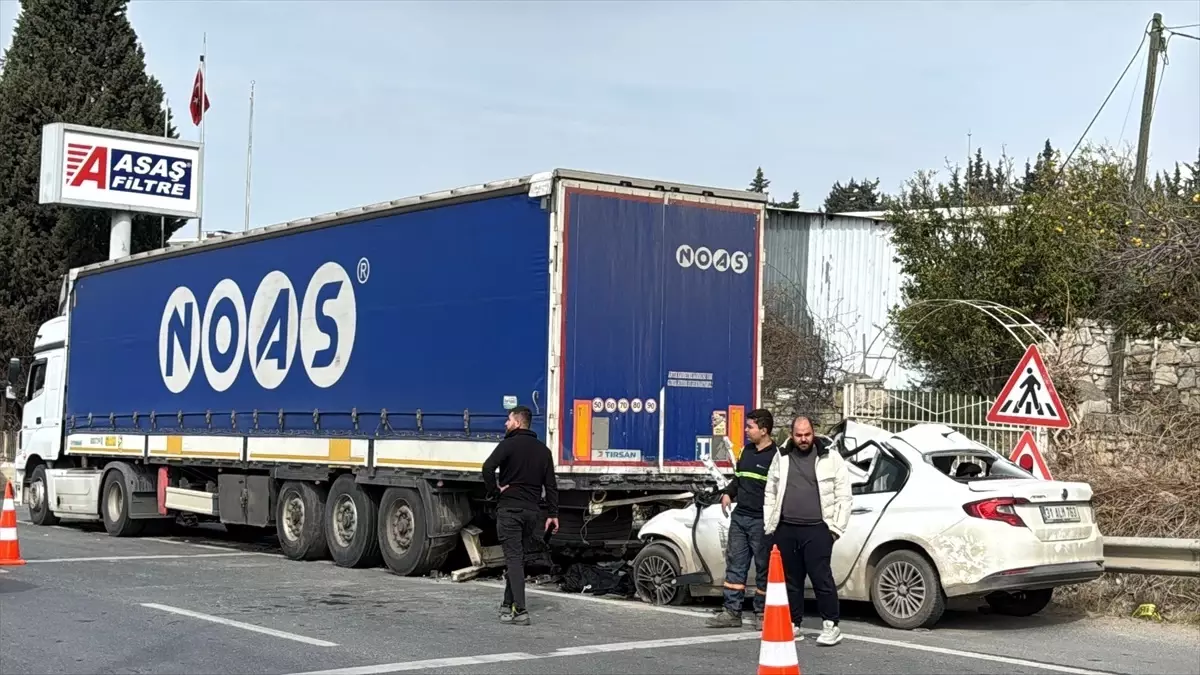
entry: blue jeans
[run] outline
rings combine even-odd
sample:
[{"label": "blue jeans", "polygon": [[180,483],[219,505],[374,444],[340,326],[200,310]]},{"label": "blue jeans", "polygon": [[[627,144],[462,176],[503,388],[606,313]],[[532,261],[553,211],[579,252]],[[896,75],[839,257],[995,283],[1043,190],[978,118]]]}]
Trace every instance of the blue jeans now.
[{"label": "blue jeans", "polygon": [[729,612],[740,616],[744,603],[747,575],[752,559],[756,566],[756,591],[753,602],[754,612],[761,615],[764,611],[766,587],[768,578],[769,548],[765,540],[763,517],[743,514],[740,509],[734,509],[731,519],[726,556],[726,569],[724,587],[724,606]]}]

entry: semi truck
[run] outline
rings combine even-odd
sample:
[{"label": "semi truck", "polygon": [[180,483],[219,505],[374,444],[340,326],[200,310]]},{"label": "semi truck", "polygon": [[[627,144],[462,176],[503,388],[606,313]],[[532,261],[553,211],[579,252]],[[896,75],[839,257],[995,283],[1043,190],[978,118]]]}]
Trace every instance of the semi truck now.
[{"label": "semi truck", "polygon": [[560,497],[560,530],[552,545],[581,549],[637,547],[634,521],[681,498],[713,466],[732,471],[730,448],[741,448],[745,411],[759,405],[765,200],[761,194],[569,170],[558,170],[356,208],[136,254],[71,270],[64,279],[60,314],[39,327],[31,360],[9,362],[13,373],[28,371],[13,482],[35,525],[98,519],[112,537],[134,536],[169,522],[219,521],[232,533],[276,533],[282,553],[294,560],[329,558],[345,568],[382,564],[399,575],[423,575],[443,565],[469,524],[487,528],[494,506],[484,493],[481,467],[503,434],[507,412],[520,404],[533,410],[533,429],[554,453]]}]

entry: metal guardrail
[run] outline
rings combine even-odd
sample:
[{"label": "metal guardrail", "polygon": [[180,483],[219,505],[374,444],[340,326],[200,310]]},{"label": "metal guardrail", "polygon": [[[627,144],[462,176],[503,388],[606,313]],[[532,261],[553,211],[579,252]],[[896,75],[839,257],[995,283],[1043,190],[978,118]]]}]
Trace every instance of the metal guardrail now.
[{"label": "metal guardrail", "polygon": [[1107,572],[1192,577],[1200,577],[1200,539],[1180,539],[1137,537],[1104,537],[1105,568]]}]

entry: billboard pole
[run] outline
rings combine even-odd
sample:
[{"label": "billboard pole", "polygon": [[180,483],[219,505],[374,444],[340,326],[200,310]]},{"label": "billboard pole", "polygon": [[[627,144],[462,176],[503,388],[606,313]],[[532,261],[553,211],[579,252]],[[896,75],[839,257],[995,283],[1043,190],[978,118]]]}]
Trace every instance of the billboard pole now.
[{"label": "billboard pole", "polygon": [[115,260],[129,255],[130,250],[132,219],[132,213],[127,211],[112,211],[110,227],[109,260]]}]

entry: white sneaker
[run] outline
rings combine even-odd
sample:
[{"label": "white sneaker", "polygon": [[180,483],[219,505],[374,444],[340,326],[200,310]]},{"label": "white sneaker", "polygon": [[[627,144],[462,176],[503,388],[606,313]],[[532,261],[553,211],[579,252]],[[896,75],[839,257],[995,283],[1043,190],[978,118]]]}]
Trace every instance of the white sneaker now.
[{"label": "white sneaker", "polygon": [[804,641],[805,638],[801,631],[800,625],[793,625],[793,629],[794,641],[798,642],[800,641]]},{"label": "white sneaker", "polygon": [[827,620],[823,622],[823,630],[816,640],[817,644],[821,646],[832,646],[838,644],[842,639],[842,634],[838,625],[831,621]]}]

